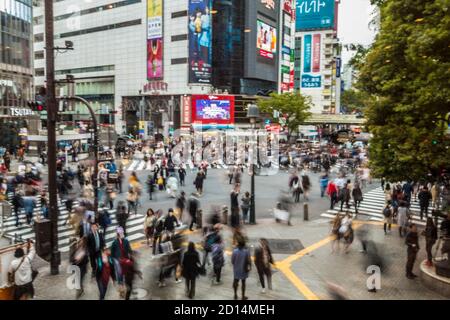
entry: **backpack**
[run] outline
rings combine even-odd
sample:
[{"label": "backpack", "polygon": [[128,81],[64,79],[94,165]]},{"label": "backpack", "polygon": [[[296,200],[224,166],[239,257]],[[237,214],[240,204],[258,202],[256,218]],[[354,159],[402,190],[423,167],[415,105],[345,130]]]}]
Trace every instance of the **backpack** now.
[{"label": "backpack", "polygon": [[385,208],[383,211],[383,213],[384,217],[388,218],[391,217],[392,213],[391,209],[389,208]]},{"label": "backpack", "polygon": [[164,184],[164,179],[160,176],[157,181],[157,183],[160,187],[161,186]]},{"label": "backpack", "polygon": [[217,241],[216,233],[212,233],[208,235],[205,240],[205,244],[204,247],[205,251],[209,252],[212,251],[213,244]]}]

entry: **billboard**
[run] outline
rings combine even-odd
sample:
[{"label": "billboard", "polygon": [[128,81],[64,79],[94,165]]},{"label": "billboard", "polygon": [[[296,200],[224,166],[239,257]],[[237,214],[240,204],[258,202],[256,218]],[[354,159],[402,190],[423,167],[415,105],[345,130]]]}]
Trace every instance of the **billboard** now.
[{"label": "billboard", "polygon": [[212,75],[212,27],[211,14],[212,0],[189,0],[188,14],[189,16],[188,26],[189,38],[189,83],[196,84],[210,84]]},{"label": "billboard", "polygon": [[147,79],[150,81],[163,79],[163,4],[163,0],[147,0]]},{"label": "billboard", "polygon": [[277,50],[277,29],[257,19],[257,47],[259,50],[259,56],[270,59],[274,59],[274,55],[276,54]]},{"label": "billboard", "polygon": [[310,30],[319,29],[334,29],[335,13],[335,0],[298,0],[296,7],[296,31]]},{"label": "billboard", "polygon": [[301,79],[301,88],[322,88],[321,78],[322,80],[321,69],[321,34],[305,34],[303,37],[303,65]]},{"label": "billboard", "polygon": [[234,117],[235,101],[234,96],[225,96],[221,95],[217,96],[209,95],[193,95],[192,98],[192,118],[193,122],[200,122],[203,124],[218,124],[227,125],[234,124]]}]

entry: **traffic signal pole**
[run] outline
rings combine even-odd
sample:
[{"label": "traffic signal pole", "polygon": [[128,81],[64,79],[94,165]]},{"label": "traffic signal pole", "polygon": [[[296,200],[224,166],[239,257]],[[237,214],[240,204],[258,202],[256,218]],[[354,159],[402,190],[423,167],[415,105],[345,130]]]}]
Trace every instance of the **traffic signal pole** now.
[{"label": "traffic signal pole", "polygon": [[58,248],[58,214],[57,194],[56,139],[57,104],[55,94],[55,77],[54,54],[54,32],[53,9],[53,0],[45,0],[44,4],[45,8],[45,25],[46,81],[46,95],[47,117],[48,147],[48,180],[49,202],[49,215],[51,223],[51,248],[50,271],[53,276],[59,274],[60,254]]}]

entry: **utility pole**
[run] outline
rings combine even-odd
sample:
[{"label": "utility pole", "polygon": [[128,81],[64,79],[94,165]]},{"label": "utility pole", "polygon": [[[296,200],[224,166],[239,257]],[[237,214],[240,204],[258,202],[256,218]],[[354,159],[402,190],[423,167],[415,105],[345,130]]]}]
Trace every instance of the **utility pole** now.
[{"label": "utility pole", "polygon": [[58,249],[58,216],[57,193],[56,158],[56,131],[57,109],[57,104],[55,94],[54,38],[53,0],[45,0],[44,4],[45,8],[45,30],[46,74],[46,95],[47,117],[48,145],[48,180],[49,202],[49,215],[51,223],[51,253],[50,266],[52,275],[56,275],[59,273],[60,257],[60,253]]}]

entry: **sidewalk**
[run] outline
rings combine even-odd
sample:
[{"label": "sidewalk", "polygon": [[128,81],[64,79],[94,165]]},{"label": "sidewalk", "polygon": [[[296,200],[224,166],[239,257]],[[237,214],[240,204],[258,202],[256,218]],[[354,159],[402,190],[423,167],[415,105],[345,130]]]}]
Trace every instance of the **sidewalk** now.
[{"label": "sidewalk", "polygon": [[[290,243],[284,243],[285,249],[296,240],[300,240],[302,247],[292,254],[273,254],[280,270],[275,270],[273,278],[273,291],[262,294],[255,268],[254,267],[247,282],[247,296],[252,300],[279,299],[288,300],[327,299],[331,298],[327,288],[327,281],[342,286],[351,299],[399,299],[403,300],[418,299],[446,299],[441,296],[424,288],[418,279],[412,281],[405,278],[406,249],[395,228],[391,234],[385,237],[381,226],[372,224],[366,225],[390,269],[382,275],[382,288],[376,293],[367,292],[366,281],[369,275],[365,273],[366,264],[364,255],[359,252],[360,245],[356,237],[349,254],[337,253],[332,254],[328,234],[330,225],[328,218],[304,222],[294,218],[292,227],[275,223],[272,219],[258,220],[258,225],[246,228],[251,245],[261,237],[272,239],[291,239]],[[146,300],[186,299],[184,293],[184,283],[176,284],[174,279],[168,279],[166,288],[158,288],[156,283],[159,270],[151,258],[151,249],[140,242],[133,244],[140,256],[139,265],[144,275],[144,279],[135,282],[135,294],[131,298]],[[231,234],[227,227],[224,232],[228,252],[222,278],[223,284],[216,286],[211,284],[210,275],[197,279],[196,299],[201,300],[217,299],[222,300],[233,300],[232,279],[232,267],[230,262]],[[48,265],[43,266],[35,283],[37,300],[45,299],[68,300],[74,299],[75,292],[68,289],[66,285],[67,260],[63,262],[58,276],[50,276]],[[90,270],[85,280],[85,294],[81,300],[98,299],[98,291],[95,281],[90,279]],[[111,284],[108,290],[107,299],[119,299],[117,290]],[[415,266],[415,273],[419,274],[418,265],[424,258],[424,251],[422,248]],[[198,233],[189,236],[189,240],[199,244],[201,239]],[[275,249],[283,251],[283,244]],[[423,239],[421,239],[422,247],[424,247]]]}]

